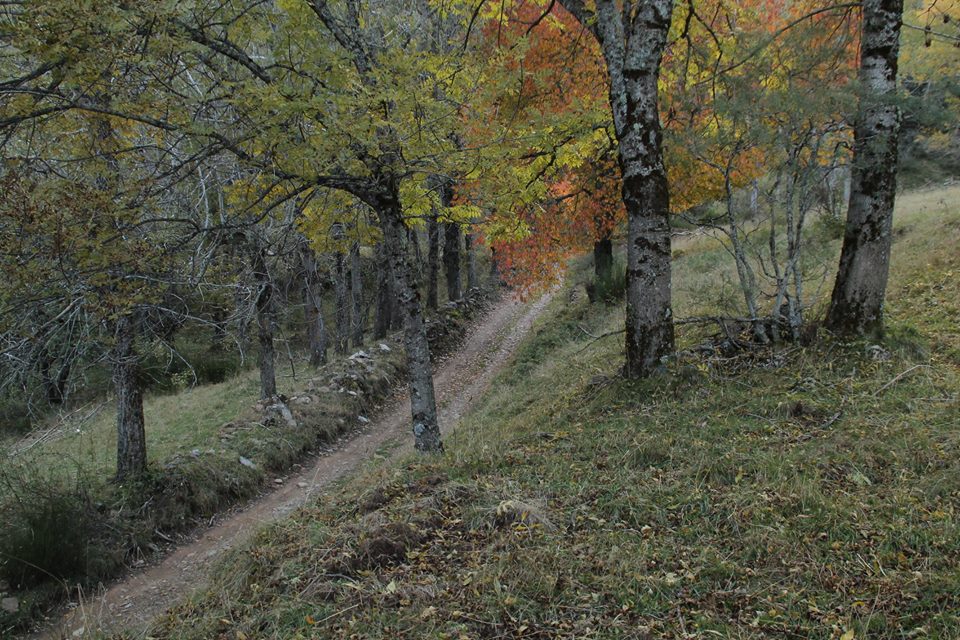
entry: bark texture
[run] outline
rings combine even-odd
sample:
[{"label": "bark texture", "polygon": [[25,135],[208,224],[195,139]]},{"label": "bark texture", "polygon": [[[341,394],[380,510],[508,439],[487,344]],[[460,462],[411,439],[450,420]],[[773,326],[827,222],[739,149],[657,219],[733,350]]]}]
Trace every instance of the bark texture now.
[{"label": "bark texture", "polygon": [[599,42],[609,74],[609,96],[618,146],[618,160],[623,178],[622,193],[628,218],[626,298],[626,358],[623,375],[633,378],[646,377],[660,369],[662,358],[674,351],[674,331],[671,301],[671,249],[668,184],[662,153],[662,133],[659,119],[658,92],[659,70],[673,11],[673,0],[622,1],[596,0],[593,11],[581,0],[560,0],[561,4],[592,32]]},{"label": "bark texture", "polygon": [[443,450],[436,406],[431,358],[419,290],[410,260],[410,252],[407,245],[408,237],[402,215],[398,195],[381,197],[376,208],[380,219],[389,260],[395,276],[395,287],[405,319],[404,338],[409,377],[412,425],[416,450],[423,452],[437,452]]},{"label": "bark texture", "polygon": [[113,379],[117,400],[117,463],[116,482],[122,482],[142,474],[146,469],[147,461],[142,387],[139,377],[139,360],[136,350],[136,319],[129,313],[117,318],[115,325],[115,342],[113,356]]},{"label": "bark texture", "polygon": [[390,320],[390,329],[395,331],[402,330],[405,325],[404,315],[401,302],[397,292],[396,281],[396,277],[391,266],[392,296],[390,302],[390,309],[391,313]]},{"label": "bark texture", "polygon": [[862,91],[854,136],[854,153],[850,195],[839,269],[826,319],[826,328],[843,335],[881,334],[883,329],[883,307],[889,272],[893,211],[895,199],[900,113],[892,99],[896,89],[899,41],[903,6],[903,0],[864,0],[859,75]]}]

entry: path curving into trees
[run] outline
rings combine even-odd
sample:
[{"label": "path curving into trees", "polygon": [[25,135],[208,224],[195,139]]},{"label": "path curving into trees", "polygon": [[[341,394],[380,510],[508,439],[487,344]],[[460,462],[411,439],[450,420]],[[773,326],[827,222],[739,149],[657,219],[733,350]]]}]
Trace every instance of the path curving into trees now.
[{"label": "path curving into trees", "polygon": [[[32,636],[39,640],[71,639],[145,627],[154,617],[192,591],[204,586],[208,570],[223,553],[243,543],[263,525],[283,518],[331,488],[332,484],[358,469],[378,452],[388,451],[388,458],[393,459],[412,450],[408,432],[410,409],[406,394],[398,395],[363,431],[347,434],[328,451],[307,462],[301,471],[285,478],[277,489],[220,520],[190,543],[179,547],[154,565],[132,574],[98,594],[89,597],[62,618]],[[438,365],[435,377],[441,425],[447,433],[456,427],[462,416],[483,393],[516,350],[552,297],[552,292],[528,305],[507,296],[475,322],[460,349]]]}]

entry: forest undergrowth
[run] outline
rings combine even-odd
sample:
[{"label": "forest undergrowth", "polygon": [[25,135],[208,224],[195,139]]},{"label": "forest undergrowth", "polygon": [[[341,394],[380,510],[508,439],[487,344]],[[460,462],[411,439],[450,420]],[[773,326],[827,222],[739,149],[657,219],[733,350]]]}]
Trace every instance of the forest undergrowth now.
[{"label": "forest undergrowth", "polygon": [[[369,344],[348,357],[337,359],[318,369],[301,367],[299,378],[283,378],[284,406],[256,400],[257,387],[251,373],[245,371],[222,383],[185,390],[173,395],[152,395],[145,404],[154,443],[147,475],[139,481],[119,484],[105,480],[116,459],[109,416],[101,416],[9,457],[0,472],[0,560],[0,597],[17,602],[13,611],[0,610],[0,638],[43,617],[52,604],[76,597],[77,589],[88,590],[131,569],[139,567],[193,535],[231,507],[255,497],[306,458],[332,445],[342,434],[362,427],[395,392],[405,369],[402,346],[395,335]],[[473,320],[486,309],[497,292],[474,290],[458,304],[444,306],[429,323],[429,338],[437,356],[456,348]]]},{"label": "forest undergrowth", "polygon": [[[267,529],[219,565],[210,588],[171,610],[148,634],[153,638],[824,638],[955,638],[960,636],[960,399],[960,340],[955,327],[960,308],[960,209],[957,186],[907,193],[899,200],[888,302],[888,333],[883,341],[841,342],[822,332],[809,343],[726,353],[696,349],[710,329],[681,324],[681,352],[665,374],[643,382],[621,380],[620,305],[590,304],[584,291],[590,264],[582,260],[516,357],[446,443],[445,455],[366,472],[341,492]],[[702,267],[725,259],[705,238],[685,242],[675,272],[678,314],[711,314],[688,285],[706,277],[723,277]]]}]

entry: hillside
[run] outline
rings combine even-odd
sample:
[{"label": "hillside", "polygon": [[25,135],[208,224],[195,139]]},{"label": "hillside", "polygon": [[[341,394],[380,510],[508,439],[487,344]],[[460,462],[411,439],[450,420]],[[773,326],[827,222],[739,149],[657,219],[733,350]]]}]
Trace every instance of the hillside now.
[{"label": "hillside", "polygon": [[[908,193],[899,199],[888,306],[889,330],[884,344],[840,342],[822,334],[806,345],[728,353],[694,348],[715,328],[681,324],[681,353],[665,375],[640,383],[619,378],[621,306],[590,305],[583,293],[587,264],[578,265],[518,354],[446,442],[445,455],[418,457],[367,472],[263,533],[217,565],[211,587],[172,609],[151,628],[150,638],[770,638],[954,638],[960,636],[960,400],[960,342],[956,322],[960,308],[960,186]],[[692,236],[677,243],[675,286],[677,316],[710,315],[715,309],[705,292],[723,290],[722,251],[704,237]],[[836,239],[820,248],[836,255]]]},{"label": "hillside", "polygon": [[32,633],[34,640],[336,638],[819,638],[824,640],[960,638],[959,468],[960,314],[960,0],[817,2],[786,0],[194,0],[183,2],[20,0],[0,4],[0,626],[0,639]]}]

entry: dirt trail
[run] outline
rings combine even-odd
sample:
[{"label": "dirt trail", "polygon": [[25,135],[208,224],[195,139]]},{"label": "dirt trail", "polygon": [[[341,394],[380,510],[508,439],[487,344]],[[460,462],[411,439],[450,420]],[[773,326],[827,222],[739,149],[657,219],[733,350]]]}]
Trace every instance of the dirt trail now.
[{"label": "dirt trail", "polygon": [[[378,450],[387,450],[390,458],[412,450],[409,434],[409,403],[406,395],[398,398],[376,419],[362,431],[346,435],[331,451],[307,462],[302,470],[284,479],[283,485],[223,519],[201,534],[195,541],[175,549],[157,564],[135,573],[88,599],[55,624],[32,637],[45,640],[82,638],[88,634],[123,630],[132,631],[143,629],[149,621],[192,590],[202,587],[210,564],[225,551],[243,542],[262,525],[284,517],[328,489],[330,485],[368,462]],[[551,298],[549,294],[529,305],[510,299],[503,300],[474,324],[461,348],[438,366],[435,378],[441,424],[445,432],[455,428],[465,411],[488,387],[496,373],[502,368]]]}]

